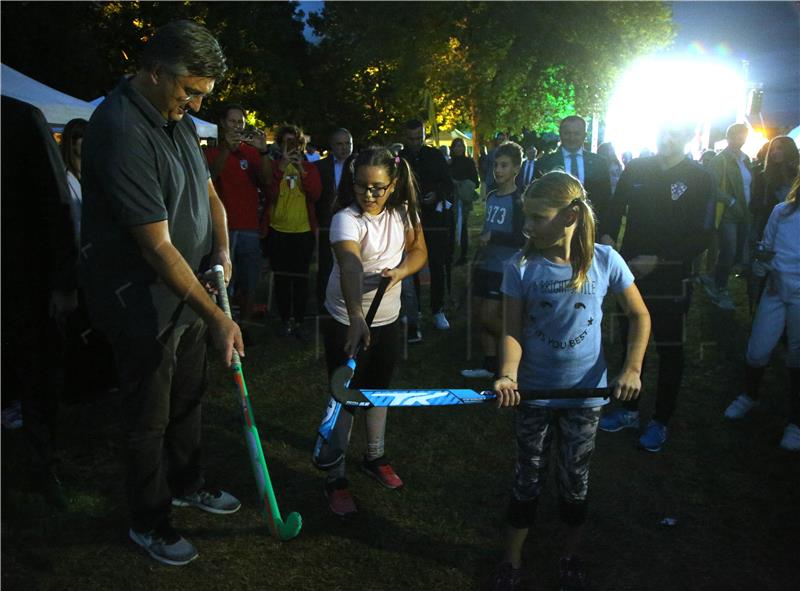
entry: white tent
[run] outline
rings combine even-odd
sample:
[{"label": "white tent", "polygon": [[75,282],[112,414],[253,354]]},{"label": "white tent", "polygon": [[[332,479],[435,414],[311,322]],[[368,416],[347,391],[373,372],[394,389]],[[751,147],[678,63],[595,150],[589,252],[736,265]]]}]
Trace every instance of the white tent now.
[{"label": "white tent", "polygon": [[[207,122],[190,114],[190,116],[194,122],[197,130],[198,136],[201,138],[217,138],[217,125]],[[106,98],[101,96],[89,102],[93,107],[97,107]]]},{"label": "white tent", "polygon": [[[27,76],[10,67],[3,64],[0,76],[0,92],[4,95],[32,104],[41,110],[47,121],[52,127],[62,127],[72,119],[78,118],[89,119],[97,105],[105,99],[100,97],[90,102],[86,102],[54,89]],[[198,134],[201,138],[217,137],[217,126],[192,116],[197,128]]]},{"label": "white tent", "polygon": [[0,92],[4,95],[29,103],[40,109],[51,126],[62,126],[72,119],[77,118],[89,119],[95,107],[87,102],[53,89],[3,64],[0,79]]}]

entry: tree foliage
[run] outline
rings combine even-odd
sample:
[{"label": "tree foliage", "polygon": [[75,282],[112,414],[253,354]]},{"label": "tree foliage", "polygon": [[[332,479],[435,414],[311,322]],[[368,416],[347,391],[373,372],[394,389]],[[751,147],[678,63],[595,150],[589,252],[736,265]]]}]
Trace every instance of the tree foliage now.
[{"label": "tree foliage", "polygon": [[244,2],[36,2],[2,3],[2,49],[4,62],[45,83],[85,100],[90,100],[107,92],[115,86],[121,76],[135,71],[136,59],[143,44],[159,26],[178,19],[191,19],[206,25],[219,39],[227,58],[229,73],[218,85],[201,114],[214,120],[214,107],[223,101],[236,101],[257,112],[259,119],[271,125],[284,120],[300,120],[308,110],[304,76],[309,68],[309,47],[303,35],[304,24],[297,11],[297,2]]},{"label": "tree foliage", "polygon": [[320,138],[335,128],[345,126],[361,141],[393,139],[410,116],[427,119],[426,96],[433,99],[440,128],[467,128],[484,137],[502,129],[551,131],[565,114],[602,112],[617,78],[636,56],[667,45],[673,36],[670,11],[666,3],[642,2],[327,2],[323,12],[308,19],[322,40],[316,45],[306,42],[298,2],[135,2],[2,2],[2,49],[4,63],[66,92],[88,100],[112,89],[121,75],[132,72],[142,43],[161,25],[179,18],[197,19],[218,36],[228,59],[230,74],[220,83],[201,115],[213,120],[213,106],[224,100],[238,101],[269,126],[286,120],[298,123]]},{"label": "tree foliage", "polygon": [[[552,128],[558,119],[571,112],[591,113],[604,108],[617,77],[636,55],[665,46],[672,38],[671,11],[662,3],[611,3],[531,2],[341,3],[327,3],[323,14],[312,22],[324,40],[318,50],[335,62],[335,76],[325,79],[328,88],[351,105],[370,105],[369,109],[352,117],[374,134],[384,133],[389,125],[420,111],[423,91],[429,89],[436,103],[440,124],[465,126],[484,136],[498,129]],[[346,87],[354,77],[375,67],[385,74],[377,98],[368,95],[370,88]]]}]

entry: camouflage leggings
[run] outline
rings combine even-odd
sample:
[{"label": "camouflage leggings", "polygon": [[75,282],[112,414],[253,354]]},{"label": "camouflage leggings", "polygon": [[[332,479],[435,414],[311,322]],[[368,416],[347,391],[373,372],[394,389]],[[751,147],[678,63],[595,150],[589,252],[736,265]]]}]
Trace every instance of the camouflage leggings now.
[{"label": "camouflage leggings", "polygon": [[520,501],[532,500],[539,496],[546,481],[549,463],[550,450],[553,434],[557,433],[558,449],[558,490],[560,498],[573,502],[585,500],[588,492],[589,462],[593,451],[601,407],[587,408],[549,408],[522,404],[517,410],[516,417],[517,458],[513,492],[513,497]]}]

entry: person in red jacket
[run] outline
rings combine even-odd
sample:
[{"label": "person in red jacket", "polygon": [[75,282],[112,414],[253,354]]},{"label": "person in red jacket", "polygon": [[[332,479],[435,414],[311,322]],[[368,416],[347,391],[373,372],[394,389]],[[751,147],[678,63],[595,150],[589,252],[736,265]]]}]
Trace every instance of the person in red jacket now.
[{"label": "person in red jacket", "polygon": [[276,134],[276,145],[281,152],[274,158],[272,183],[267,187],[267,215],[264,220],[267,231],[267,254],[270,259],[275,279],[275,295],[281,322],[279,334],[283,336],[295,335],[303,339],[306,335],[303,324],[308,296],[310,262],[314,248],[317,229],[315,205],[321,194],[322,188],[319,172],[315,165],[307,161],[304,156],[305,138],[302,129],[295,125],[283,125]]},{"label": "person in red jacket", "polygon": [[[269,157],[264,132],[255,128],[246,129],[244,108],[239,104],[229,103],[222,107],[219,120],[220,142],[217,146],[206,149],[205,153],[214,185],[227,213],[229,240],[233,269],[231,291],[237,298],[241,310],[240,321],[247,322],[252,319],[256,291],[262,268],[260,239],[259,190],[263,190],[272,178],[272,163]],[[243,330],[246,342],[252,338]]]}]

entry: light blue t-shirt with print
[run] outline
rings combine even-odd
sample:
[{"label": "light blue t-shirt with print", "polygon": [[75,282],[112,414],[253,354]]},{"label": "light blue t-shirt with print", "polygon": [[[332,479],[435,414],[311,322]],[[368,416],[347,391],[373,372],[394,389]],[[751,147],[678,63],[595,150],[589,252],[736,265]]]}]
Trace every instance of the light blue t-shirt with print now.
[{"label": "light blue t-shirt with print", "polygon": [[[577,291],[571,287],[572,266],[553,263],[538,254],[522,263],[522,253],[518,252],[506,263],[501,290],[506,296],[521,299],[523,308],[522,347],[523,351],[518,374],[519,388],[524,389],[559,389],[602,388],[607,386],[607,369],[601,343],[602,303],[607,292],[616,294],[630,286],[634,280],[632,273],[620,255],[610,246],[595,244],[593,260],[584,285]],[[570,407],[594,407],[606,404],[609,400],[602,398],[537,400],[526,402],[537,406]]]}]

